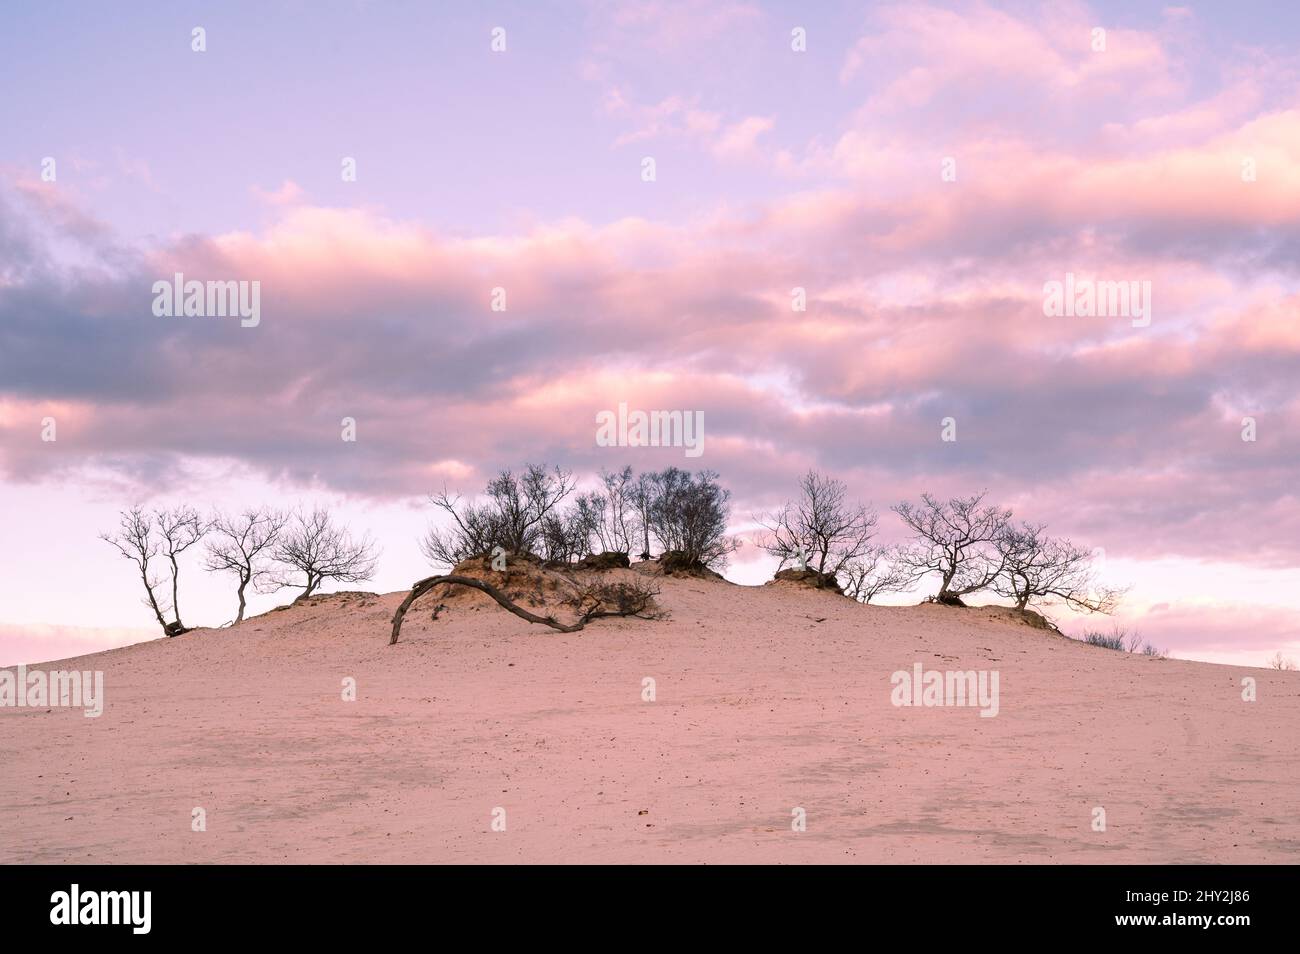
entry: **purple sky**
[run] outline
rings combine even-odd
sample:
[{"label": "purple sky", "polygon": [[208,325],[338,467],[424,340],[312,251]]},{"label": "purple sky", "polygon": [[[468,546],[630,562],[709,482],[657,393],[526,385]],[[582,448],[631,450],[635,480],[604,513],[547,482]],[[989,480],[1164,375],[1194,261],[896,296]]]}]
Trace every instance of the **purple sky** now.
[{"label": "purple sky", "polygon": [[[474,493],[494,469],[543,459],[587,473],[621,465],[712,467],[733,492],[737,524],[786,498],[808,466],[834,473],[883,511],[901,498],[978,490],[1106,555],[1106,578],[1134,585],[1120,616],[1176,655],[1260,665],[1278,649],[1300,659],[1300,508],[1297,504],[1300,355],[1300,28],[1292,4],[885,4],[611,3],[17,4],[0,11],[0,215],[0,506],[6,525],[0,664],[59,656],[153,635],[128,565],[95,536],[129,503],[220,505],[328,501],[385,547],[374,589],[401,589],[426,570],[415,543],[432,515],[422,496],[444,485]],[[595,414],[619,406],[704,412],[705,454],[688,460],[679,448],[618,449],[596,445]],[[190,278],[260,281],[262,322],[154,316],[151,285],[180,271]],[[1086,280],[1151,282],[1152,319],[1144,328],[1123,317],[1045,317],[1044,285],[1070,273]],[[229,584],[199,571],[189,564],[187,622],[222,623],[234,614]],[[727,575],[760,583],[773,568],[746,546]],[[341,418],[358,420],[358,441],[340,441]],[[807,311],[791,311],[792,288],[806,288]],[[41,441],[43,418],[56,418],[58,441]],[[945,417],[957,420],[957,441],[939,439]],[[489,308],[494,287],[506,289],[507,310]],[[192,28],[206,29],[206,52],[192,50]],[[506,51],[491,51],[493,28],[505,28]],[[344,156],[356,159],[356,182],[340,176]],[[1257,441],[1240,439],[1246,416],[1256,419]]]}]

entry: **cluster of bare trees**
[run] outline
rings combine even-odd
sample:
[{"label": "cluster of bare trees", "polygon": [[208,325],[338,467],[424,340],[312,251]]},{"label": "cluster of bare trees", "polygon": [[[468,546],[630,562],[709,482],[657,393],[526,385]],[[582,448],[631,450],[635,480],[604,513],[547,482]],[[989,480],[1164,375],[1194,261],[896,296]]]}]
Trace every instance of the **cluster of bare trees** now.
[{"label": "cluster of bare trees", "polygon": [[[146,602],[166,636],[171,636],[184,631],[175,598],[169,605],[164,587],[166,581],[157,568],[162,561],[163,541],[161,531],[157,530],[158,512],[147,513],[137,508],[121,513],[118,532],[101,534],[101,538],[116,548],[122,556],[133,563],[146,591]],[[173,594],[178,593],[177,570],[173,570]],[[166,616],[173,613],[176,619],[169,623]],[[200,537],[204,531],[200,528],[196,531]]]},{"label": "cluster of bare trees", "polygon": [[924,493],[919,503],[903,502],[891,508],[911,533],[910,542],[888,548],[875,543],[879,515],[870,507],[849,501],[844,483],[811,471],[801,480],[798,500],[758,520],[766,532],[759,544],[780,561],[779,570],[793,563],[835,579],[846,595],[867,603],[882,593],[906,591],[928,577],[937,577],[939,586],[935,601],[959,605],[965,596],[986,590],[1011,600],[1019,610],[1055,602],[1078,611],[1112,613],[1123,591],[1102,585],[1095,575],[1092,552],[1063,539],[1049,536],[1044,525],[1014,521],[1010,509],[984,503],[984,493],[942,500]]},{"label": "cluster of bare trees", "polygon": [[488,483],[479,502],[465,501],[444,491],[428,498],[447,518],[445,527],[430,529],[420,544],[423,552],[434,566],[454,566],[468,557],[491,553],[498,549],[510,554],[529,554],[551,563],[572,563],[594,554],[611,553],[650,559],[652,543],[684,567],[715,567],[723,565],[739,543],[726,533],[730,509],[729,492],[718,485],[718,475],[710,471],[688,472],[675,467],[636,475],[630,467],[602,474],[598,489],[575,494],[576,482],[571,471],[529,464],[522,472],[502,471]]},{"label": "cluster of bare trees", "polygon": [[[929,494],[891,508],[911,534],[909,542],[889,547],[876,543],[880,515],[869,506],[851,501],[845,483],[810,470],[800,482],[798,499],[756,520],[765,530],[759,544],[779,561],[779,570],[795,564],[862,602],[911,589],[926,578],[938,578],[937,602],[960,605],[967,594],[991,590],[1021,609],[1055,603],[1086,612],[1111,613],[1122,593],[1097,581],[1091,552],[1065,539],[1048,536],[1043,525],[1014,520],[1009,509],[985,503],[983,494],[941,500]],[[525,553],[554,564],[571,564],[599,554],[649,559],[654,546],[666,568],[722,567],[740,543],[727,533],[731,496],[712,471],[689,472],[675,467],[635,475],[631,467],[602,474],[597,488],[581,494],[571,471],[530,464],[521,472],[503,471],[490,480],[478,501],[465,501],[444,491],[429,498],[446,517],[443,528],[430,528],[420,547],[434,565],[453,567],[472,556]],[[356,583],[374,576],[378,551],[368,536],[357,540],[324,509],[285,511],[262,507],[205,516],[186,504],[168,509],[123,511],[117,531],[101,535],[135,566],[145,592],[145,601],[166,636],[186,631],[179,605],[181,556],[205,540],[205,569],[233,576],[238,607],[235,622],[244,619],[248,592],[267,593],[286,587],[301,587],[300,599],[314,594],[325,581]]]},{"label": "cluster of bare trees", "polygon": [[1115,625],[1108,634],[1099,630],[1091,630],[1084,633],[1078,638],[1087,644],[1122,652],[1152,657],[1163,658],[1168,657],[1168,651],[1158,649],[1155,645],[1144,639],[1138,631]]},{"label": "cluster of bare trees", "polygon": [[218,512],[205,516],[188,505],[151,510],[136,507],[121,513],[117,531],[100,535],[135,566],[146,593],[145,601],[167,637],[187,631],[179,610],[180,555],[205,540],[205,569],[234,576],[238,606],[235,622],[243,621],[249,590],[265,594],[286,587],[303,587],[298,599],[312,595],[325,580],[351,583],[369,579],[376,569],[377,551],[370,538],[354,539],[348,530],[335,524],[328,511],[317,507],[309,512],[251,508],[232,515]]},{"label": "cluster of bare trees", "polygon": [[908,585],[909,577],[901,573],[885,548],[874,542],[880,517],[875,510],[862,504],[848,502],[845,483],[810,470],[800,481],[800,497],[775,513],[754,518],[766,531],[760,538],[760,546],[779,560],[778,571],[794,564],[836,581],[845,594],[866,603],[881,593],[899,591]]},{"label": "cluster of bare trees", "polygon": [[1093,552],[1066,539],[1048,536],[1044,525],[1013,520],[1010,509],[984,504],[984,493],[941,500],[925,493],[918,504],[900,503],[892,509],[913,533],[913,542],[896,550],[896,561],[917,580],[934,573],[941,579],[936,601],[959,604],[964,596],[987,589],[1011,601],[1022,611],[1033,605],[1060,604],[1077,611],[1111,614],[1125,591],[1102,584],[1095,573]]},{"label": "cluster of bare trees", "polygon": [[1274,656],[1267,661],[1270,668],[1281,671],[1296,671],[1297,667],[1296,663],[1288,657],[1283,656],[1282,651],[1277,651]]}]

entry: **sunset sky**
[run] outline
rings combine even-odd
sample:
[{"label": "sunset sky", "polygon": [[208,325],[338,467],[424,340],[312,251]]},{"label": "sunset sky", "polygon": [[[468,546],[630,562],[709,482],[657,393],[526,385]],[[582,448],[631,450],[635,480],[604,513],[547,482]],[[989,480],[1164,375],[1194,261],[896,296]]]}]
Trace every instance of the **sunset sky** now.
[{"label": "sunset sky", "polygon": [[[433,515],[424,495],[444,486],[475,494],[496,469],[542,460],[588,475],[616,466],[712,468],[732,492],[736,532],[789,496],[808,467],[834,474],[880,510],[883,540],[902,535],[888,505],[920,495],[979,491],[1083,545],[1105,549],[1105,579],[1132,587],[1118,618],[1176,656],[1260,666],[1277,651],[1300,658],[1300,8],[1290,3],[925,4],[601,3],[19,3],[0,10],[0,507],[4,530],[0,664],[55,658],[157,635],[130,565],[97,537],[125,506],[330,503],[355,531],[371,531],[384,550],[371,590],[401,590],[428,570],[416,544]],[[179,271],[188,278],[260,281],[262,322],[154,316],[152,284]],[[619,406],[703,412],[705,449],[599,447],[595,415]],[[1152,283],[1152,320],[1044,316],[1044,285],[1066,277]],[[186,623],[216,625],[234,616],[233,585],[190,560],[181,581]],[[726,574],[751,585],[770,578],[773,564],[748,544]],[[340,440],[342,418],[356,418],[357,442]],[[253,600],[258,612],[289,599],[285,592]],[[791,310],[793,288],[806,288],[807,311]],[[493,288],[506,289],[506,311],[490,309]],[[44,418],[57,421],[57,441],[41,440]],[[356,181],[342,181],[344,157],[356,159]],[[1257,440],[1242,440],[1243,417],[1254,417]],[[193,28],[206,30],[206,51],[192,50]],[[958,440],[940,440],[948,416]]]}]

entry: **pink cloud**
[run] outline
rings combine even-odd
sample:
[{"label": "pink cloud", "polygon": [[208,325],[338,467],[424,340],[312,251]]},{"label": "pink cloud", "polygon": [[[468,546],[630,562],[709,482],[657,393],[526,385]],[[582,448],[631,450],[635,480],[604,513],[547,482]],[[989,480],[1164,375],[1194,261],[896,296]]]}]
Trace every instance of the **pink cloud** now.
[{"label": "pink cloud", "polygon": [[[849,51],[840,74],[841,81],[848,84],[873,65],[887,61],[898,76],[871,97],[868,108],[877,113],[922,107],[966,85],[1010,81],[1028,84],[1040,95],[1112,94],[1120,91],[1142,98],[1167,95],[1179,90],[1161,39],[1149,33],[1115,28],[1085,14],[1081,8],[1050,7],[1032,21],[978,3],[957,11],[928,4],[888,5],[875,12],[869,31]],[[1093,50],[1093,29],[1106,28],[1105,51]]]}]

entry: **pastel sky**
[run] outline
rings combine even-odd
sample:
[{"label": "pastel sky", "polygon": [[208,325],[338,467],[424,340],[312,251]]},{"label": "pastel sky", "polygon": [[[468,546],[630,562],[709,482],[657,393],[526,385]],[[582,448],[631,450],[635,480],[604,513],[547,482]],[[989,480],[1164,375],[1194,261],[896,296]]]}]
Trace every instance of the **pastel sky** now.
[{"label": "pastel sky", "polygon": [[[154,636],[129,565],[96,537],[126,505],[328,502],[384,546],[374,590],[403,589],[428,569],[415,544],[433,515],[423,496],[444,486],[474,493],[497,468],[548,460],[587,474],[618,465],[711,467],[732,491],[737,529],[787,497],[809,466],[835,474],[882,511],[882,537],[901,533],[887,506],[907,497],[980,491],[1104,554],[1107,580],[1133,585],[1119,618],[1176,656],[1260,665],[1278,649],[1300,660],[1300,323],[1300,8],[1292,3],[955,4],[190,2],[111,4],[16,1],[0,9],[0,511],[4,521],[0,664],[53,658]],[[633,408],[702,410],[706,452],[597,447],[594,415],[626,401]],[[179,271],[191,278],[260,281],[262,321],[154,317],[152,284]],[[1044,284],[1065,278],[1151,282],[1152,320],[1044,316]],[[182,579],[186,622],[216,624],[233,617],[233,587],[190,562]],[[736,582],[762,583],[773,566],[749,545],[726,572]],[[341,418],[357,419],[358,441],[340,440]],[[492,288],[507,289],[507,311],[490,310]],[[807,289],[807,311],[792,311],[792,288]],[[41,440],[44,417],[57,420],[57,441]],[[940,440],[945,417],[957,421],[957,441]],[[1255,418],[1257,440],[1242,440],[1242,418]],[[202,26],[207,50],[191,50],[191,29]],[[342,179],[343,157],[356,159],[356,182]],[[505,29],[506,51],[491,50],[493,28]]]}]

